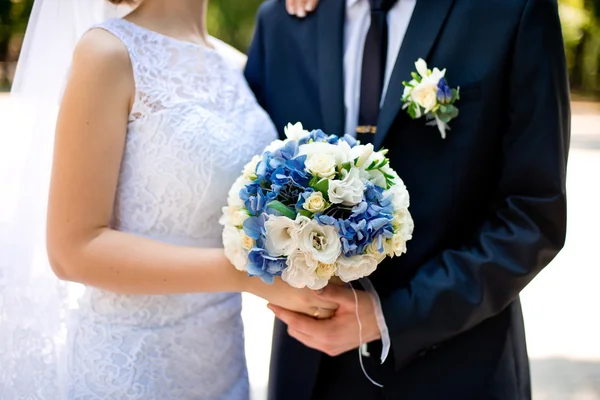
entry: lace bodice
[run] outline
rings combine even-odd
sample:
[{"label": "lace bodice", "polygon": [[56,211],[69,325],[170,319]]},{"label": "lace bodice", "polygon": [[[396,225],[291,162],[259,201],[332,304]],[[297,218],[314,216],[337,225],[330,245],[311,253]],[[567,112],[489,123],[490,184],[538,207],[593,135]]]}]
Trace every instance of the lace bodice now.
[{"label": "lace bodice", "polygon": [[213,39],[215,50],[192,43],[180,41],[145,29],[124,20],[113,19],[101,26],[121,39],[131,55],[136,87],[136,95],[129,121],[129,127],[114,211],[113,228],[147,236],[213,245],[219,244],[222,230],[218,223],[222,206],[226,205],[227,192],[247,161],[259,153],[276,137],[276,132],[266,113],[260,108],[245,81],[240,66],[232,62],[225,44]]}]

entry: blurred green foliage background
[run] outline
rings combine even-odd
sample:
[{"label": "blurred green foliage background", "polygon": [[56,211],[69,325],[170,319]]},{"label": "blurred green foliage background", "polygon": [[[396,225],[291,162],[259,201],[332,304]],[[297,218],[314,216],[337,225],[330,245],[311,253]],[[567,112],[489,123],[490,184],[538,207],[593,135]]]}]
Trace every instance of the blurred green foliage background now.
[{"label": "blurred green foliage background", "polygon": [[[573,92],[579,96],[600,98],[600,0],[559,0],[571,85]],[[242,51],[246,50],[251,39],[254,26],[255,12],[263,0],[212,0],[209,4],[208,28],[211,34],[233,45]],[[5,89],[9,88],[29,14],[34,0],[0,0],[0,87]]]}]

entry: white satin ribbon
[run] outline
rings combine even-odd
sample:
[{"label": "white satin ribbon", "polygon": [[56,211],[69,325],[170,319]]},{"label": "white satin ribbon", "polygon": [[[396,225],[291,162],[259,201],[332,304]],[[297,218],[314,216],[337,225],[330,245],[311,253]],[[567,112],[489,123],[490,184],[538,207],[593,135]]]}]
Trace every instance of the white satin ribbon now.
[{"label": "white satin ribbon", "polygon": [[[383,364],[387,358],[391,345],[388,328],[383,315],[380,299],[374,287],[368,278],[362,278],[359,281],[372,300],[375,312],[377,322],[381,337],[382,345],[381,363]],[[363,373],[368,380],[377,387],[383,388],[383,385],[372,379],[366,371],[363,362],[363,353],[368,354],[366,343],[363,343],[362,334],[362,324],[360,319],[359,310],[358,297],[356,292],[352,285],[349,285],[353,292],[355,299],[355,307],[359,330],[359,337],[360,345],[358,349],[359,360]]]}]

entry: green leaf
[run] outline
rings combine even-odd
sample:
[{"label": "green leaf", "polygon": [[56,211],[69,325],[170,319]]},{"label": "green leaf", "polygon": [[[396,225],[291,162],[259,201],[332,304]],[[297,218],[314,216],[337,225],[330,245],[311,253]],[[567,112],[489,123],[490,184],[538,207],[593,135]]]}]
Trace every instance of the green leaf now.
[{"label": "green leaf", "polygon": [[310,211],[303,209],[302,208],[299,212],[300,215],[310,218],[313,216],[313,212],[312,214]]},{"label": "green leaf", "polygon": [[309,182],[309,187],[315,188],[314,187],[319,181],[319,180],[318,176],[313,176]]},{"label": "green leaf", "polygon": [[448,106],[444,105],[440,105],[439,108],[439,112],[442,113],[447,113],[447,110]]},{"label": "green leaf", "polygon": [[[351,170],[352,166],[352,162],[347,162],[342,165],[342,169],[343,169],[349,172]],[[356,163],[356,160],[355,161]]]},{"label": "green leaf", "polygon": [[310,186],[317,191],[321,192],[326,200],[328,201],[329,200],[328,196],[329,180],[325,178]]},{"label": "green leaf", "polygon": [[452,99],[451,101],[452,103],[458,100],[460,100],[460,87],[459,87],[455,89],[451,89],[452,95]]},{"label": "green leaf", "polygon": [[282,214],[284,216],[293,220],[295,219],[297,214],[295,210],[291,208],[276,200],[274,200],[267,204],[267,207],[275,210]]}]

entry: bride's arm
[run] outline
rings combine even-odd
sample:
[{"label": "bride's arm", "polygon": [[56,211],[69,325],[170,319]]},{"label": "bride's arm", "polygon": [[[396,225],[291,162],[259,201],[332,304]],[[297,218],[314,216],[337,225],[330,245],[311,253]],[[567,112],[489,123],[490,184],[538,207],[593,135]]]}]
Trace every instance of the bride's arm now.
[{"label": "bride's arm", "polygon": [[129,56],[121,42],[105,31],[93,30],[83,38],[75,53],[72,69],[61,106],[57,126],[49,202],[47,243],[49,257],[54,271],[60,278],[121,293],[134,294],[155,294],[201,292],[252,292],[270,300],[275,299],[294,308],[301,308],[307,313],[312,306],[328,308],[326,304],[299,304],[311,297],[302,291],[295,291],[281,282],[274,285],[263,285],[258,278],[249,278],[231,265],[221,249],[201,249],[171,245],[113,230],[109,226],[125,142],[129,110],[135,90]]}]

